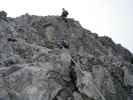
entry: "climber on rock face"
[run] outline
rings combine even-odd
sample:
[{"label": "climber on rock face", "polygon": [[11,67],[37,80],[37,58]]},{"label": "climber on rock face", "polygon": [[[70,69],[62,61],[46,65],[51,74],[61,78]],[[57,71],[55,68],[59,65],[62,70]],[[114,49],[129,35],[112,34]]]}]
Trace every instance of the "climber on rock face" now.
[{"label": "climber on rock face", "polygon": [[69,49],[70,46],[69,45],[68,41],[62,40],[58,43],[57,42],[57,46],[61,49],[66,48],[64,49]]},{"label": "climber on rock face", "polygon": [[10,42],[16,42],[17,40],[13,38],[8,38],[7,40]]},{"label": "climber on rock face", "polygon": [[61,43],[64,48],[69,49],[69,43],[67,41],[63,40]]}]

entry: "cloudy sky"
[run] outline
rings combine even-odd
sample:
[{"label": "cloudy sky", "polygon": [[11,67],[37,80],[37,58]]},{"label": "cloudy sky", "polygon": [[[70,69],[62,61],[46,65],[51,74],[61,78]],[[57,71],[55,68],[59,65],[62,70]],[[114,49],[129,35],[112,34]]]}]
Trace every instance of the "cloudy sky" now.
[{"label": "cloudy sky", "polygon": [[0,0],[1,5],[0,6],[0,10],[6,10],[4,11],[8,12],[8,16],[13,17],[19,16],[26,13],[37,15],[44,15],[42,16],[51,15],[59,15],[61,14],[61,10],[62,8],[66,8],[69,12],[70,13],[69,17],[72,18],[76,18],[74,19],[79,20],[82,26],[92,31],[97,33],[101,36],[105,35],[111,37],[116,43],[120,43],[121,44],[128,49],[133,52],[133,27],[133,0]]}]

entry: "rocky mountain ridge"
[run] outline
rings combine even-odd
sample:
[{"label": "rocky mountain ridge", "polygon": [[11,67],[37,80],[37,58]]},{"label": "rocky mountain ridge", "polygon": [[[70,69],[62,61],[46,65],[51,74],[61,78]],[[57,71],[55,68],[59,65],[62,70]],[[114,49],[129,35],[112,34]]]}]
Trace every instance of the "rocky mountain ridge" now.
[{"label": "rocky mountain ridge", "polygon": [[6,20],[0,19],[0,100],[133,100],[133,54],[119,44],[114,43],[111,38],[104,36],[100,37],[95,33],[83,28],[78,22],[70,18],[66,18],[67,22],[59,16],[47,16],[45,17],[26,14],[16,18],[6,18]]}]

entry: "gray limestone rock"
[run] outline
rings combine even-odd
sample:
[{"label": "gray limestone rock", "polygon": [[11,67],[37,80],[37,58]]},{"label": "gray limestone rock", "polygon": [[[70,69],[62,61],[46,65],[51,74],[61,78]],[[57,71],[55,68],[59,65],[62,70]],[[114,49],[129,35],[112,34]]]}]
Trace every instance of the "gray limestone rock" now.
[{"label": "gray limestone rock", "polygon": [[60,16],[46,16],[46,17],[27,14],[16,18],[5,18],[9,21],[3,20],[0,21],[0,100],[133,100],[133,57],[132,53],[120,45],[113,42],[111,38],[107,37],[99,37],[97,34],[85,29],[75,20],[70,18],[66,18],[67,22],[63,20]]}]

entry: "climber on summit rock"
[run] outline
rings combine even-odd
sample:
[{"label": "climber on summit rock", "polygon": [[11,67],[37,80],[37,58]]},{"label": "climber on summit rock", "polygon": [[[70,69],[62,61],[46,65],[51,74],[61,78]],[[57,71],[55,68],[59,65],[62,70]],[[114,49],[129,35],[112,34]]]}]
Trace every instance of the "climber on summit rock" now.
[{"label": "climber on summit rock", "polygon": [[68,15],[69,14],[68,11],[63,8],[62,9],[62,13],[61,17],[66,18]]},{"label": "climber on summit rock", "polygon": [[7,21],[7,13],[4,11],[0,11],[0,18],[6,21]]},{"label": "climber on summit rock", "polygon": [[61,16],[64,21],[67,22],[67,19],[66,18],[68,15],[69,14],[68,11],[63,8],[62,7],[62,12]]}]

